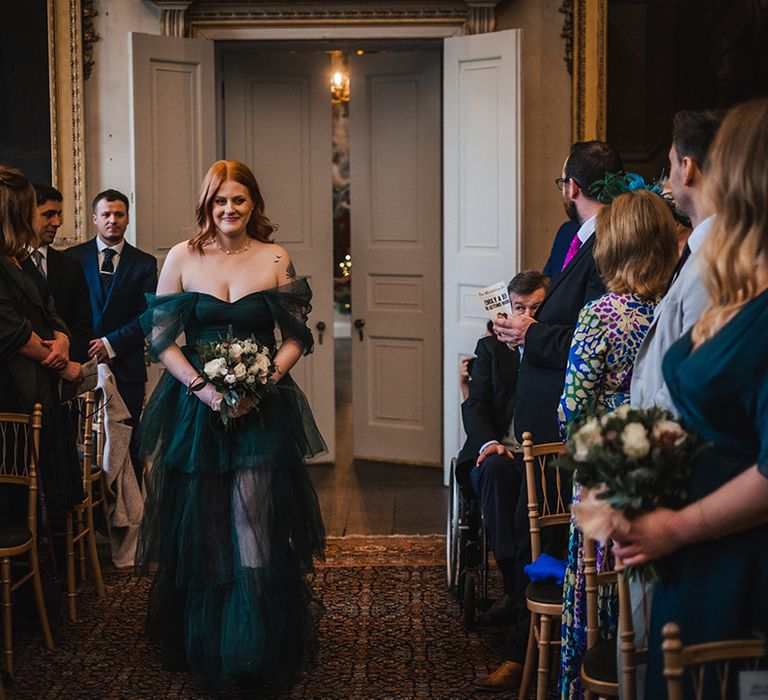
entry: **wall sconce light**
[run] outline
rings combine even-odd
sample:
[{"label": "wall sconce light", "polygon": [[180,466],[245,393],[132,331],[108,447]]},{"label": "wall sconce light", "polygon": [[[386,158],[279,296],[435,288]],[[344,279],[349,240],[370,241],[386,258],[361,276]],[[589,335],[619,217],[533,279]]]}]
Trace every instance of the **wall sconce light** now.
[{"label": "wall sconce light", "polygon": [[346,102],[350,100],[350,82],[348,73],[337,71],[332,74],[330,89],[333,103]]}]

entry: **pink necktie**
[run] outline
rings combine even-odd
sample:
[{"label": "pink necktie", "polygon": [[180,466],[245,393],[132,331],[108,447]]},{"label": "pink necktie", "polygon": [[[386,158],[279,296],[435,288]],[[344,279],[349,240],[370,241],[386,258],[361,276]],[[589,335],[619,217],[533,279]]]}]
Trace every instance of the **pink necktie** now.
[{"label": "pink necktie", "polygon": [[579,250],[582,245],[578,235],[574,235],[574,236],[570,244],[562,266],[561,271],[565,269],[569,263]]}]

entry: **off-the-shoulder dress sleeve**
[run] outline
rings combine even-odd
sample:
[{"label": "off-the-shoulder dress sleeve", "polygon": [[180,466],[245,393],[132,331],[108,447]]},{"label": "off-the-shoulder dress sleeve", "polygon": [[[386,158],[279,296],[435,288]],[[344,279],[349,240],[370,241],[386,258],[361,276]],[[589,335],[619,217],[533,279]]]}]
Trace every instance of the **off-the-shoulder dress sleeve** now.
[{"label": "off-the-shoulder dress sleeve", "polygon": [[159,361],[159,355],[166,349],[175,342],[184,329],[195,304],[197,293],[191,292],[181,292],[163,295],[146,294],[148,308],[140,318],[141,326],[149,342],[149,357],[154,362]]},{"label": "off-the-shoulder dress sleeve", "polygon": [[264,297],[276,322],[280,329],[284,340],[289,338],[302,346],[304,355],[310,354],[313,348],[313,336],[307,325],[308,316],[312,309],[311,302],[312,294],[311,289],[306,278],[298,278],[288,283],[264,292]]}]

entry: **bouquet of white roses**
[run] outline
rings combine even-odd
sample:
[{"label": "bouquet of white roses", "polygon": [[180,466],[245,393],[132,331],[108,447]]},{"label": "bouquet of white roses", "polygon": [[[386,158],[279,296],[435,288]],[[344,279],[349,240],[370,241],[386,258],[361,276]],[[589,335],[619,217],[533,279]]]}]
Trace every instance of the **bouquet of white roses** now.
[{"label": "bouquet of white roses", "polygon": [[[575,473],[574,480],[582,486],[580,502],[573,505],[574,519],[584,534],[594,540],[602,540],[632,517],[659,507],[677,508],[683,505],[687,497],[687,486],[693,460],[703,447],[698,437],[685,431],[667,412],[657,407],[635,411],[626,404],[613,413],[590,417],[572,430],[567,443],[567,453],[560,458],[559,465]],[[658,578],[659,572],[652,563],[641,567],[627,567],[626,573],[630,578],[639,577],[649,581]]]},{"label": "bouquet of white roses", "polygon": [[[246,397],[252,401],[254,411],[258,410],[258,405],[265,396],[276,391],[276,385],[271,377],[275,369],[270,353],[269,348],[257,342],[253,336],[244,340],[233,338],[231,326],[226,338],[216,341],[199,341],[195,346],[203,365],[201,376],[220,392],[226,405],[233,408]],[[223,424],[228,425],[230,419],[225,409],[220,412]]]}]

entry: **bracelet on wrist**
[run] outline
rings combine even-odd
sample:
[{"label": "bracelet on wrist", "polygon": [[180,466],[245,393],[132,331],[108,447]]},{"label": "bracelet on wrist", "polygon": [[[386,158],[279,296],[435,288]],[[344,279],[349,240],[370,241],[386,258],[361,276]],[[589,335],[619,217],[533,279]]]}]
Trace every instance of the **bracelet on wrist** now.
[{"label": "bracelet on wrist", "polygon": [[194,376],[187,384],[186,392],[189,397],[194,393],[200,390],[208,384],[208,380],[198,376]]}]

